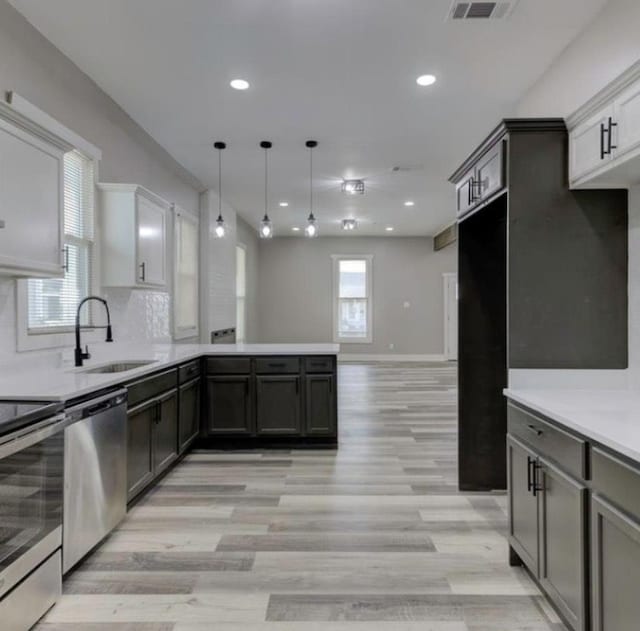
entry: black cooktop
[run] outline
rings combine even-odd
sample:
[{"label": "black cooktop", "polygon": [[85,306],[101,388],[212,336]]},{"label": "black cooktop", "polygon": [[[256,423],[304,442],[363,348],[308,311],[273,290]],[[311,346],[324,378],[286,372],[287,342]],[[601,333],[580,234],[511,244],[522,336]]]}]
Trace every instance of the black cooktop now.
[{"label": "black cooktop", "polygon": [[0,436],[2,436],[22,428],[39,422],[62,411],[63,407],[63,403],[59,402],[39,401],[6,401],[0,400]]}]

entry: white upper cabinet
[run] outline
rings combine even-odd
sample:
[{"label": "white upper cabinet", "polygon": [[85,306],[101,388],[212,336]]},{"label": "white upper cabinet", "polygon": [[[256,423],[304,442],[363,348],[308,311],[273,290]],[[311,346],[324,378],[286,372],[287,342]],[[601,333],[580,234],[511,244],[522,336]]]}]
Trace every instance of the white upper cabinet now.
[{"label": "white upper cabinet", "polygon": [[64,167],[63,156],[71,147],[64,141],[28,119],[5,103],[0,102],[0,274],[18,277],[50,277],[63,276]]},{"label": "white upper cabinet", "polygon": [[102,259],[102,278],[104,286],[121,287],[143,287],[163,289],[167,287],[167,223],[170,204],[150,191],[140,186],[131,184],[102,184],[98,185],[101,193]]},{"label": "white upper cabinet", "polygon": [[567,120],[570,137],[569,179],[572,188],[626,188],[640,183],[640,63],[638,63],[604,89]]}]

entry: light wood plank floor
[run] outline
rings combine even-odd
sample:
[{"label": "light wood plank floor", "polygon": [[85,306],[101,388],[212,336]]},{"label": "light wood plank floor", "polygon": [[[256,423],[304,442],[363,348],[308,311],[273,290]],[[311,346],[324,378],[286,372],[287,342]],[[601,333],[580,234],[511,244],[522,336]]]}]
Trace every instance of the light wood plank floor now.
[{"label": "light wood plank floor", "polygon": [[456,490],[456,368],[450,364],[379,364],[340,365],[340,450],[291,450],[223,453],[193,452],[131,511],[117,531],[65,582],[63,598],[38,627],[40,631],[399,631],[557,631],[565,629],[524,571],[507,567],[506,500],[503,495],[461,495]]}]

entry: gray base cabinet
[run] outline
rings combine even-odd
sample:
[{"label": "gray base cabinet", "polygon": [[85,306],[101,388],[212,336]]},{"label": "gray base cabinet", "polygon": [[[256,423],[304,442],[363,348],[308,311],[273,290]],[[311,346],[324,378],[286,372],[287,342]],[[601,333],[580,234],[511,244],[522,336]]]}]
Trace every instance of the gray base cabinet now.
[{"label": "gray base cabinet", "polygon": [[334,395],[335,387],[335,378],[333,374],[313,374],[305,376],[306,424],[305,431],[307,435],[316,436],[334,435],[337,430],[337,414]]},{"label": "gray base cabinet", "polygon": [[300,377],[296,375],[257,375],[256,383],[257,435],[288,435],[300,433],[300,408],[301,404],[300,393]]},{"label": "gray base cabinet", "polygon": [[585,453],[581,442],[552,427],[537,417],[510,405],[508,410],[509,430],[507,441],[509,518],[509,542],[512,549],[532,573],[569,626],[575,631],[588,631],[587,564],[586,560],[588,488],[586,482],[568,473],[561,463],[551,457],[560,454],[566,455],[566,466],[577,471],[585,470],[581,458]]},{"label": "gray base cabinet", "polygon": [[179,427],[178,431],[179,437],[179,453],[181,454],[185,452],[198,435],[200,430],[201,398],[200,377],[181,385],[179,391]]},{"label": "gray base cabinet", "polygon": [[337,400],[336,385],[337,365],[335,356],[225,357],[208,357],[205,363],[206,370],[205,418],[202,435],[209,438],[221,435],[231,439],[308,438],[317,442],[334,442],[337,437]]},{"label": "gray base cabinet", "polygon": [[153,480],[154,476],[152,451],[153,437],[153,429],[155,421],[157,407],[154,400],[140,405],[129,410],[128,415],[127,477],[128,481],[128,499],[133,498]]},{"label": "gray base cabinet", "polygon": [[159,398],[157,402],[158,408],[157,413],[156,424],[154,430],[154,447],[153,451],[154,469],[156,475],[161,473],[170,465],[175,461],[178,455],[178,391],[175,389]]},{"label": "gray base cabinet", "polygon": [[251,380],[249,376],[239,375],[218,376],[208,376],[206,384],[207,392],[207,420],[206,431],[207,435],[224,434],[232,434],[249,435],[253,433],[253,425],[251,399]]}]

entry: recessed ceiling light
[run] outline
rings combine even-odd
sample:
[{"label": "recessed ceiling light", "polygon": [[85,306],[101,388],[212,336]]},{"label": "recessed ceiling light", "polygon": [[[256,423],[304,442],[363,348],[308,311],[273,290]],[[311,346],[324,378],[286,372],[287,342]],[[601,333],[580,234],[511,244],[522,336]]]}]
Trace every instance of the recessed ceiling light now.
[{"label": "recessed ceiling light", "polygon": [[289,205],[289,203],[285,201],[281,201],[280,203],[279,201],[279,206],[282,207],[288,207]]},{"label": "recessed ceiling light", "polygon": [[430,86],[436,82],[436,77],[431,74],[420,75],[416,80],[416,83],[420,86]]},{"label": "recessed ceiling light", "polygon": [[364,194],[365,190],[365,184],[364,180],[358,179],[351,179],[347,180],[343,180],[342,185],[342,192],[349,195]]},{"label": "recessed ceiling light", "polygon": [[351,231],[355,230],[357,226],[357,222],[356,219],[351,218],[349,219],[344,219],[342,222],[342,229],[346,231]]},{"label": "recessed ceiling light", "polygon": [[297,232],[301,231],[300,230],[300,228],[298,227],[294,227],[293,226],[292,231]]},{"label": "recessed ceiling light", "polygon": [[247,90],[250,86],[249,82],[243,79],[233,79],[230,83],[231,87],[237,90]]},{"label": "recessed ceiling light", "polygon": [[404,206],[408,207],[412,207],[416,204],[414,202],[409,200],[404,202]]},{"label": "recessed ceiling light", "polygon": [[390,226],[388,226],[384,229],[388,232],[392,232],[394,229],[394,227]]}]

